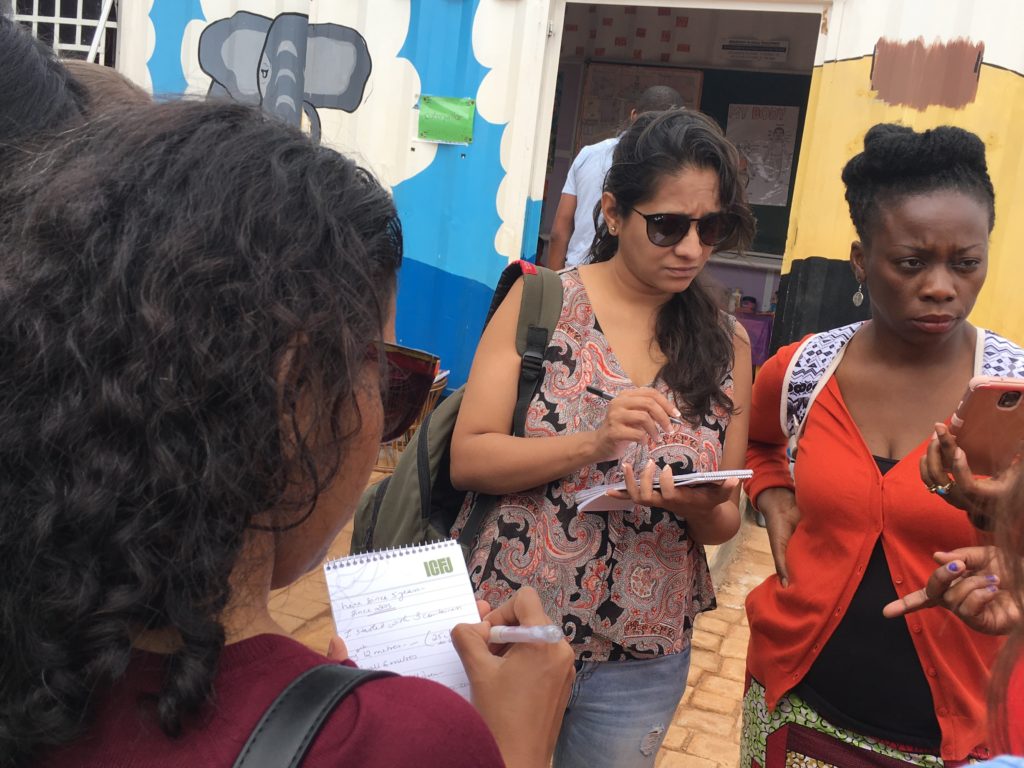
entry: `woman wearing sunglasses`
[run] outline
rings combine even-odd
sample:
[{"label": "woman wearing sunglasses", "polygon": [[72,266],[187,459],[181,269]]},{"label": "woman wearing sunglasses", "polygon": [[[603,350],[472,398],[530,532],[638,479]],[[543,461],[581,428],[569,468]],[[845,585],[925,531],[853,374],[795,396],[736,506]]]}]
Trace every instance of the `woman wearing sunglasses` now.
[{"label": "woman wearing sunglasses", "polygon": [[[268,594],[318,566],[366,484],[382,434],[400,432],[421,406],[437,362],[391,346],[401,235],[390,196],[363,169],[261,112],[238,104],[173,103],[122,110],[62,134],[59,144],[36,149],[15,172],[0,179],[0,468],[0,767],[231,766],[264,710],[299,674],[329,660],[291,639],[268,612]],[[313,741],[304,766],[545,766],[549,759],[573,673],[567,644],[519,643],[501,657],[488,651],[486,624],[458,626],[453,635],[471,682],[473,703],[426,679],[391,677],[364,682],[331,712]],[[489,615],[489,623],[548,624],[536,595],[526,590]]]},{"label": "woman wearing sunglasses", "polygon": [[[619,141],[605,182],[600,221],[588,264],[562,272],[563,310],[544,359],[542,381],[528,411],[524,438],[510,436],[519,365],[514,338],[521,288],[515,286],[486,329],[475,357],[452,442],[452,480],[459,487],[501,496],[482,526],[469,563],[479,599],[504,599],[522,585],[535,587],[548,614],[556,618],[576,653],[578,675],[555,753],[555,766],[651,766],[685,688],[695,615],[714,607],[714,594],[702,545],[724,542],[739,526],[736,482],[683,489],[673,486],[670,475],[743,466],[751,375],[750,346],[742,328],[720,312],[698,278],[713,250],[746,246],[754,226],[737,172],[738,154],[710,119],[696,112],[675,110],[641,115]],[[579,511],[574,496],[587,487],[624,479],[629,490],[618,495],[634,503],[625,511]]]},{"label": "woman wearing sunglasses", "polygon": [[859,286],[852,301],[870,300],[871,320],[811,337],[833,364],[819,376],[824,386],[808,410],[791,475],[780,417],[793,390],[784,388],[784,375],[799,345],[784,346],[763,368],[754,387],[749,464],[754,473],[747,492],[765,517],[778,573],[749,594],[747,605],[751,634],[747,664],[751,680],[745,699],[741,765],[780,768],[794,758],[808,765],[920,766],[959,765],[987,754],[989,740],[984,684],[1002,641],[932,610],[886,619],[882,608],[920,588],[935,568],[934,554],[981,542],[967,514],[942,500],[951,488],[938,475],[927,488],[921,481],[921,465],[937,423],[952,415],[972,376],[982,372],[1024,373],[1024,349],[966,321],[987,276],[989,236],[995,223],[995,198],[981,139],[949,125],[920,133],[899,125],[878,125],[866,132],[863,151],[847,162],[842,175],[857,240],[851,245],[850,262]]}]

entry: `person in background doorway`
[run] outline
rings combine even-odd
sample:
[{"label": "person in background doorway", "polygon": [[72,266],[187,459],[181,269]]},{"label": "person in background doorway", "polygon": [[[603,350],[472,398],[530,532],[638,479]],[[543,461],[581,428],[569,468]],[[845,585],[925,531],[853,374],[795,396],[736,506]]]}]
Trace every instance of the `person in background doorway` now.
[{"label": "person in background doorway", "polygon": [[743,313],[752,314],[758,312],[758,303],[756,297],[747,295],[748,296],[742,296],[739,303],[738,312]]},{"label": "person in background doorway", "polygon": [[[600,204],[604,183],[619,136],[616,136],[582,148],[572,163],[559,202],[552,227],[547,265],[551,269],[557,270],[582,263],[589,254],[594,240],[596,226],[601,219]],[[683,106],[683,100],[679,93],[670,87],[658,85],[646,88],[628,118],[631,125],[641,113],[665,110]]]}]

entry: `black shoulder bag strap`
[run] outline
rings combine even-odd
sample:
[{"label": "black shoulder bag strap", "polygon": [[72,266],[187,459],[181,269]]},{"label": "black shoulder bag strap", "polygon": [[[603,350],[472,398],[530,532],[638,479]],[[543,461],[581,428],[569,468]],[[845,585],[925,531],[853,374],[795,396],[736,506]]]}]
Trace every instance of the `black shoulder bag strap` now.
[{"label": "black shoulder bag strap", "polygon": [[347,694],[359,685],[372,679],[392,675],[388,672],[358,669],[339,664],[325,664],[311,668],[296,678],[278,696],[263,715],[234,763],[233,768],[296,768],[300,766],[308,750],[328,715]]}]

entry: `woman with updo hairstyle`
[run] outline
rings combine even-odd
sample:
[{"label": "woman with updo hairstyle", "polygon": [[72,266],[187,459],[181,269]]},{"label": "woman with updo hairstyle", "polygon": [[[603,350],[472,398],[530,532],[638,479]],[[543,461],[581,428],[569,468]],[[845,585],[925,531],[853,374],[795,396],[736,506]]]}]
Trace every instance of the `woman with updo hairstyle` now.
[{"label": "woman with updo hairstyle", "polygon": [[[318,567],[366,484],[382,436],[399,434],[419,411],[429,386],[406,387],[416,362],[394,340],[395,286],[402,255],[401,231],[391,197],[364,169],[255,108],[234,104],[177,102],[105,113],[28,154],[14,173],[0,175],[0,630],[0,762],[4,768],[230,767],[270,703],[302,673],[345,657],[343,643],[332,642],[331,660],[291,639],[268,611],[268,594]],[[456,626],[452,637],[470,678],[472,702],[427,679],[386,676],[365,681],[335,706],[311,738],[303,766],[543,766],[549,759],[573,675],[568,645],[519,644],[498,657],[487,648],[488,624],[547,624],[537,596],[526,589],[487,616],[488,623]]]},{"label": "woman with updo hairstyle", "polygon": [[[887,123],[868,130],[863,151],[848,162],[842,176],[857,239],[851,246],[850,262],[858,287],[851,300],[870,302],[871,320],[818,334],[780,349],[760,370],[754,389],[748,465],[755,473],[746,490],[765,517],[777,572],[747,596],[750,630],[741,765],[778,768],[795,758],[803,765],[955,766],[989,753],[985,684],[1002,641],[935,611],[887,619],[882,608],[921,587],[935,568],[934,554],[981,541],[969,515],[943,501],[953,486],[944,481],[921,484],[922,464],[937,424],[952,415],[972,376],[980,374],[1024,375],[1024,349],[966,321],[987,275],[989,237],[995,223],[995,198],[981,139],[968,131],[947,126],[921,132]],[[780,418],[800,419],[800,408],[816,385],[820,388],[803,418],[798,444],[790,440]],[[796,460],[790,468],[786,444]]]},{"label": "woman with updo hairstyle", "polygon": [[[478,599],[501,601],[525,584],[537,590],[547,613],[556,619],[576,653],[577,680],[556,749],[554,765],[628,768],[653,765],[686,685],[694,618],[716,605],[703,545],[725,542],[738,531],[737,481],[677,489],[671,475],[742,467],[745,450],[751,373],[750,344],[742,327],[718,309],[700,274],[714,250],[746,247],[753,235],[753,222],[738,174],[738,154],[713,121],[698,112],[674,110],[641,115],[618,141],[604,186],[602,213],[589,264],[562,271],[563,308],[544,356],[539,387],[527,410],[524,437],[511,436],[520,360],[514,343],[522,286],[516,283],[483,333],[472,367],[451,446],[451,475],[455,486],[500,497],[481,524],[468,562]],[[624,480],[628,490],[613,494],[624,508],[607,511],[579,510],[575,496],[585,488]],[[465,510],[455,525],[458,532],[468,518]]]}]

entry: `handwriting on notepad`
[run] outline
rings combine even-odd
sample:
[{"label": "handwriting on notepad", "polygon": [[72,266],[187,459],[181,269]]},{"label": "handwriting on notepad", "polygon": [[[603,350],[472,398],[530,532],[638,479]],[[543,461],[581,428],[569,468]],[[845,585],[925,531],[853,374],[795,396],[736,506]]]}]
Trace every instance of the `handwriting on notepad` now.
[{"label": "handwriting on notepad", "polygon": [[327,564],[325,571],[337,632],[347,643],[351,657],[360,667],[393,671],[433,679],[468,697],[468,681],[451,641],[450,631],[458,623],[480,621],[462,553],[456,541],[446,541],[397,551],[346,558]]}]

